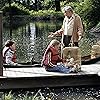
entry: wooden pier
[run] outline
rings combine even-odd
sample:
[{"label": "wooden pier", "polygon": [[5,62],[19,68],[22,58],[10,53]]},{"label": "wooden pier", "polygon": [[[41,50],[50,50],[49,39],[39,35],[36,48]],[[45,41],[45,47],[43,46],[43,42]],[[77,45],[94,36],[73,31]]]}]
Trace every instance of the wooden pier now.
[{"label": "wooden pier", "polygon": [[0,77],[0,90],[15,89],[26,89],[35,88],[52,87],[57,87],[74,86],[87,86],[100,85],[100,65],[98,64],[95,64],[91,65],[82,65],[81,70],[82,68],[82,71],[77,73],[63,74],[64,73],[50,72],[44,71],[46,70],[42,67],[33,67],[27,68],[29,67],[25,68],[3,68],[3,76]]}]

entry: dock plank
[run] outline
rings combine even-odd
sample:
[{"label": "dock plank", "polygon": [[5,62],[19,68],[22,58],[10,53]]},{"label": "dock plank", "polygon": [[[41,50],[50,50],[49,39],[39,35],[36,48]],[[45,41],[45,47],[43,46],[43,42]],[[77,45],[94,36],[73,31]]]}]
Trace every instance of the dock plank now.
[{"label": "dock plank", "polygon": [[96,73],[100,72],[100,64],[93,64],[91,65],[82,65],[81,68],[82,72],[77,73],[73,73],[67,74],[56,72],[47,72],[43,67],[37,68],[39,67],[35,68],[37,67],[33,68],[35,67],[29,68],[4,68],[3,72],[3,76],[8,77],[34,77],[41,76],[39,77],[44,76],[48,76],[59,75],[57,76],[62,75],[74,75],[89,74],[98,74]]},{"label": "dock plank", "polygon": [[[8,69],[4,70],[4,76],[9,77],[34,77],[41,76],[39,77],[43,76],[47,76],[60,75],[68,75],[66,74],[54,72],[48,72],[44,70],[46,69],[42,68],[6,68]],[[13,74],[16,73],[18,74]]]},{"label": "dock plank", "polygon": [[82,71],[83,71],[89,74],[98,74],[99,71],[100,73],[100,64],[93,64],[89,65],[82,65],[81,67]]},{"label": "dock plank", "polygon": [[[64,73],[52,72],[47,72],[43,67],[23,68],[3,68],[3,77],[0,77],[0,90],[2,89],[6,90],[4,89],[21,89],[19,88],[23,89],[34,88],[51,87],[74,86],[83,86],[90,85],[88,86],[93,85],[100,85],[100,64],[94,64],[92,65],[82,65],[81,67],[82,71],[77,73],[63,74]],[[99,76],[98,74],[99,72]]]}]

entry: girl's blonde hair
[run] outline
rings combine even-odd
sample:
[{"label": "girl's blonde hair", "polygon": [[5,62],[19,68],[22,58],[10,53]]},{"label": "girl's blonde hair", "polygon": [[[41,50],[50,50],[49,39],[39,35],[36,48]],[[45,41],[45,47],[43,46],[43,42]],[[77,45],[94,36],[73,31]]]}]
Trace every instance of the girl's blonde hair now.
[{"label": "girl's blonde hair", "polygon": [[57,40],[55,39],[50,42],[50,47],[51,45],[54,46],[59,45],[61,43]]}]

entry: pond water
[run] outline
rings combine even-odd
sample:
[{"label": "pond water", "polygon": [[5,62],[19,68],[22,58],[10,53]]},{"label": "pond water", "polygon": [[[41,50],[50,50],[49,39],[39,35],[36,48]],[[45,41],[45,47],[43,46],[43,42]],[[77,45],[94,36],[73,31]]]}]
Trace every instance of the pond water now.
[{"label": "pond water", "polygon": [[[4,45],[5,41],[11,38],[12,39],[16,42],[17,48],[17,52],[16,50],[17,56],[17,61],[21,63],[24,62],[30,62],[32,58],[36,61],[39,62],[41,61],[44,51],[49,43],[52,39],[53,38],[48,38],[49,32],[54,32],[59,29],[60,29],[62,25],[62,21],[38,21],[36,22],[32,21],[34,22],[29,22],[29,23],[19,27],[17,27],[13,25],[15,27],[12,29],[12,33],[10,33],[10,29],[5,27],[3,27],[3,43]],[[82,56],[90,54],[91,45],[93,45],[96,41],[95,37],[91,35],[87,34],[86,35],[85,34],[79,44],[81,49],[82,55]],[[60,36],[59,38],[56,38],[60,40]]]}]

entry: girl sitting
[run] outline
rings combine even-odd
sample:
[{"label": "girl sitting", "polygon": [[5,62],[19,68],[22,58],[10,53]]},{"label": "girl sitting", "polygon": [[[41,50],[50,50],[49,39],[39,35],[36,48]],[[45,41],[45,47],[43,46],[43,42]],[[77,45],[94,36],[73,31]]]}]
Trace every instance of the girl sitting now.
[{"label": "girl sitting", "polygon": [[51,41],[44,54],[42,62],[42,65],[45,67],[46,71],[53,72],[54,72],[69,73],[74,71],[76,69],[73,67],[65,66],[63,63],[63,59],[61,59],[61,57],[59,55],[60,42],[59,41],[54,39],[54,40]]},{"label": "girl sitting", "polygon": [[8,40],[5,44],[4,48],[3,49],[3,62],[7,64],[17,65],[16,61],[16,57],[15,53],[16,49],[15,42],[10,40]]}]

